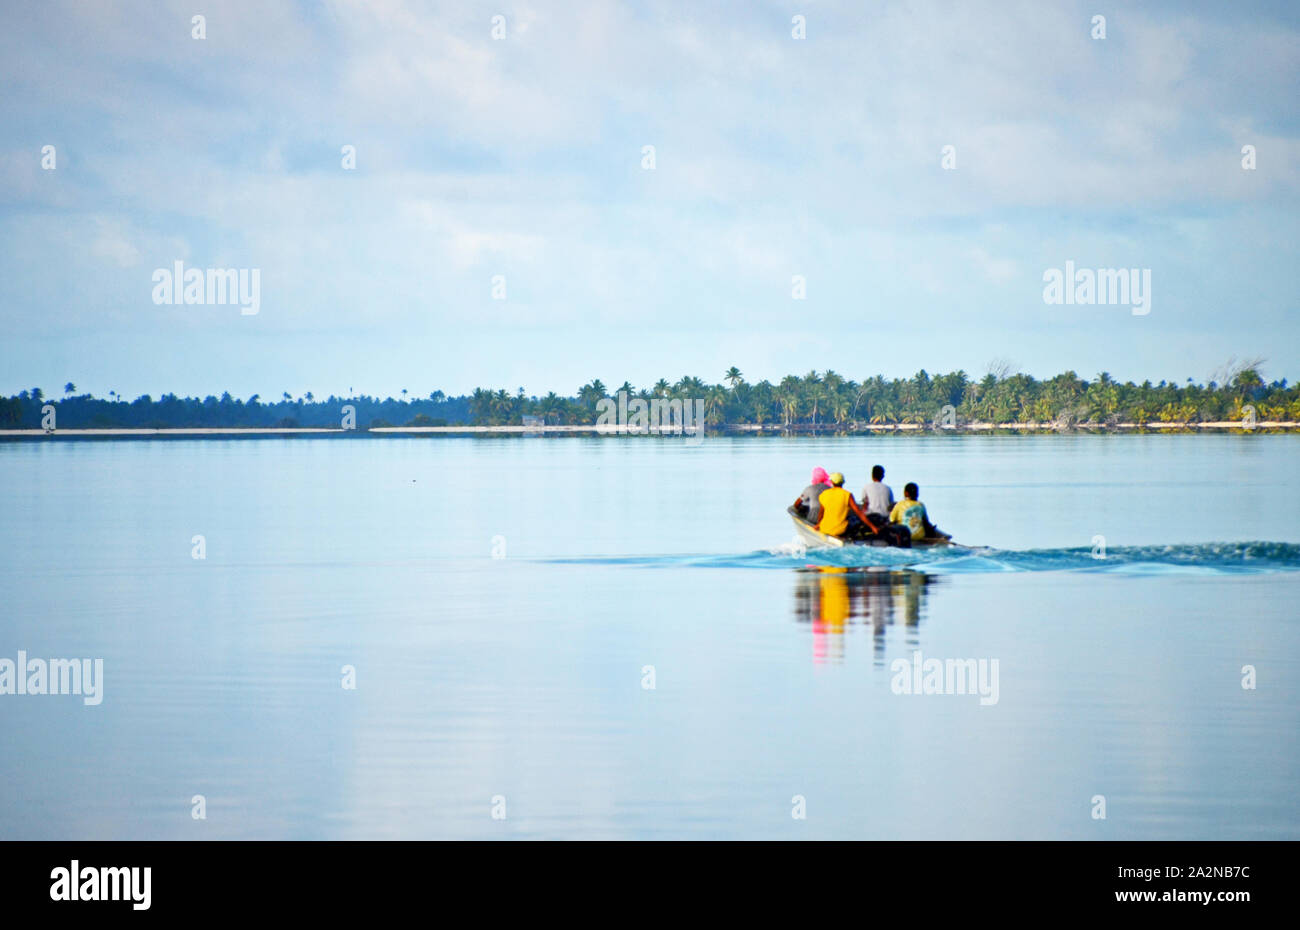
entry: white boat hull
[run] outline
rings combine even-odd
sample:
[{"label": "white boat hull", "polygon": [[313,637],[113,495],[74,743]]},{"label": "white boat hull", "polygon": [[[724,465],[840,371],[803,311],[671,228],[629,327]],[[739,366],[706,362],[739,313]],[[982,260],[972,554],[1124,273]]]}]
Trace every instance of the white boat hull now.
[{"label": "white boat hull", "polygon": [[808,523],[796,515],[790,514],[797,534],[808,547],[826,547],[841,548],[845,546],[846,542],[839,538],[820,533]]}]

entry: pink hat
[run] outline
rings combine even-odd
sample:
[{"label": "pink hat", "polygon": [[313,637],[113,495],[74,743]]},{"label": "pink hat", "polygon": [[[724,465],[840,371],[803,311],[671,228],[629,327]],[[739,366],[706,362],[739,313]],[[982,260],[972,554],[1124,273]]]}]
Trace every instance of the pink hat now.
[{"label": "pink hat", "polygon": [[829,477],[826,471],[820,467],[813,468],[811,484],[830,484]]}]

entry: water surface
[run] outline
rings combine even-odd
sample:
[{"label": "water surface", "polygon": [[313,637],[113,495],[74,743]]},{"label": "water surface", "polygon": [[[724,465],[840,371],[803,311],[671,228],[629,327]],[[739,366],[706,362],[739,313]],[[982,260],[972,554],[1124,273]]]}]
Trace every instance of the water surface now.
[{"label": "water surface", "polygon": [[[1299,493],[1294,482],[1297,436],[927,436],[820,439],[708,438],[699,445],[654,438],[366,438],[0,443],[0,656],[102,657],[105,700],[93,707],[72,696],[0,695],[3,838],[773,837],[785,838],[1300,838],[1294,787],[1300,775]],[[845,472],[855,492],[878,461],[895,489],[915,479],[935,521],[975,551],[801,551],[784,512],[815,464]],[[893,662],[925,657],[998,660],[998,702],[982,706],[977,695],[896,695]],[[356,668],[356,689],[341,687],[343,665]],[[191,817],[193,796],[206,798],[206,820]],[[1256,668],[1257,688],[1241,688],[1245,665]],[[194,536],[204,536],[206,559],[193,559]],[[493,798],[504,798],[506,818],[493,819]],[[1107,818],[1091,816],[1100,794]],[[800,796],[807,819],[790,816]]]}]

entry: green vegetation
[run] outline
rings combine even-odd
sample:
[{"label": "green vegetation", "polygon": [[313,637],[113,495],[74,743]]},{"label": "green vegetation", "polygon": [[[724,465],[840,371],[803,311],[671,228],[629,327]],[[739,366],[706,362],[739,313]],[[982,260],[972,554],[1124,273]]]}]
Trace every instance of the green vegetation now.
[{"label": "green vegetation", "polygon": [[923,370],[910,379],[886,379],[878,375],[858,383],[831,370],[749,384],[735,366],[724,374],[724,384],[709,384],[689,375],[672,384],[662,379],[649,388],[637,389],[626,382],[612,390],[597,379],[581,387],[575,398],[525,396],[522,388],[516,393],[478,389],[469,398],[469,422],[477,424],[519,424],[523,415],[542,417],[548,424],[589,424],[595,421],[597,400],[624,391],[631,398],[704,399],[707,425],[765,424],[793,428],[850,429],[869,425],[928,424],[943,419],[948,406],[953,423],[1092,425],[1213,422],[1244,419],[1243,407],[1253,406],[1256,420],[1300,421],[1300,390],[1283,380],[1265,385],[1254,362],[1236,366],[1228,364],[1223,382],[1118,382],[1104,372],[1091,382],[1070,371],[1043,381],[1002,368],[973,381],[964,371],[932,376]]},{"label": "green vegetation", "polygon": [[229,393],[203,398],[182,398],[170,393],[155,399],[146,394],[130,402],[113,390],[105,400],[88,394],[71,395],[72,382],[68,382],[63,399],[46,398],[38,387],[0,400],[0,428],[40,429],[42,404],[54,404],[59,429],[114,428],[340,428],[343,405],[353,406],[357,427],[388,425],[440,425],[467,421],[467,398],[449,398],[437,390],[423,398],[383,399],[365,395],[317,399],[310,391],[295,399],[286,391],[277,402],[264,402],[258,394],[241,401]]},{"label": "green vegetation", "polygon": [[437,390],[422,398],[383,399],[367,396],[315,398],[310,392],[295,400],[287,391],[276,402],[264,403],[258,394],[243,402],[226,394],[198,399],[167,394],[154,401],[148,394],[130,402],[113,391],[106,400],[72,393],[76,387],[68,381],[63,400],[47,399],[38,387],[0,400],[0,428],[40,428],[42,404],[55,403],[59,428],[276,427],[339,427],[343,405],[353,405],[357,425],[520,425],[524,416],[536,417],[550,425],[594,425],[599,400],[623,390],[629,398],[703,400],[707,426],[758,424],[795,429],[847,430],[875,425],[953,423],[1073,425],[1170,424],[1243,420],[1251,406],[1256,421],[1300,421],[1300,390],[1283,380],[1265,384],[1255,362],[1228,365],[1209,382],[1118,382],[1104,372],[1089,381],[1069,371],[1044,381],[997,364],[977,381],[962,371],[933,376],[922,370],[909,379],[886,379],[878,375],[859,382],[829,370],[750,384],[733,365],[716,385],[691,376],[638,389],[626,382],[611,389],[597,379],[582,386],[574,397],[530,396],[523,391],[477,389],[470,395],[450,397]]}]

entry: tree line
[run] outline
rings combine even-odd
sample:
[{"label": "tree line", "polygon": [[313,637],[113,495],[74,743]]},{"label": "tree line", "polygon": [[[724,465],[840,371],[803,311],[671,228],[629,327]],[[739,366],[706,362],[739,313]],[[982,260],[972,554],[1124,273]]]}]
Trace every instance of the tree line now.
[{"label": "tree line", "polygon": [[286,391],[277,399],[266,399],[256,393],[245,400],[226,393],[198,398],[164,394],[156,399],[146,394],[130,400],[112,390],[106,399],[77,393],[75,383],[65,384],[62,396],[48,396],[37,387],[0,400],[0,428],[41,428],[43,407],[53,404],[59,429],[114,428],[289,428],[306,427],[339,428],[344,405],[353,406],[356,425],[445,425],[468,422],[468,403],[466,397],[448,397],[438,390],[417,398],[403,390],[401,398],[381,398],[364,395],[318,398],[311,391],[295,398]]},{"label": "tree line", "polygon": [[797,429],[849,429],[870,425],[964,423],[1081,425],[1176,424],[1247,419],[1300,421],[1300,390],[1283,380],[1265,383],[1256,362],[1224,366],[1217,380],[1119,382],[1104,371],[1090,381],[1069,370],[1044,381],[1012,370],[1005,363],[994,366],[977,380],[960,371],[933,376],[923,370],[907,379],[874,376],[857,382],[830,370],[749,383],[734,366],[714,385],[692,375],[639,388],[627,382],[611,389],[597,378],[580,387],[573,396],[478,388],[468,395],[448,396],[439,390],[418,398],[403,390],[400,398],[363,395],[318,399],[310,391],[296,399],[285,391],[279,399],[219,397],[142,396],[129,400],[111,391],[107,399],[79,393],[71,382],[57,399],[34,388],[0,400],[0,428],[40,428],[44,405],[55,404],[59,428],[340,427],[343,405],[353,406],[356,426],[519,425],[525,421],[555,425],[593,425],[598,415],[597,402],[623,391],[629,398],[704,401],[706,426],[766,425]]}]

